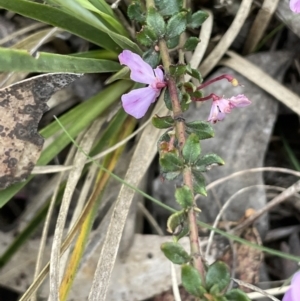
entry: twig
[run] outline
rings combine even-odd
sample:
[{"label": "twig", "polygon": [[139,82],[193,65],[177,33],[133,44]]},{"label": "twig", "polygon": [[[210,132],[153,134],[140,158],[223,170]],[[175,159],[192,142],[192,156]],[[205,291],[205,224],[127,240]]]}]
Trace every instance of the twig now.
[{"label": "twig", "polygon": [[250,216],[250,217],[233,229],[234,232],[241,230],[249,226],[250,225],[262,215],[267,211],[268,211],[275,206],[279,205],[281,203],[298,192],[300,191],[300,181],[297,181],[297,182],[288,188],[272,200],[263,208],[259,210],[254,214]]}]

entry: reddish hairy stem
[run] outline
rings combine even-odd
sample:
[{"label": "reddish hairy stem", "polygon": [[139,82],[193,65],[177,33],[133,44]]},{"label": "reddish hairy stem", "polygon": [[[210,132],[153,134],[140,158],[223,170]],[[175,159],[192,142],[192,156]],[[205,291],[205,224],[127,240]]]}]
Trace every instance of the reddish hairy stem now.
[{"label": "reddish hairy stem", "polygon": [[215,82],[223,79],[227,79],[230,82],[235,86],[238,84],[237,80],[233,77],[232,76],[227,74],[223,74],[223,75],[217,77],[210,80],[209,80],[201,85],[197,87],[197,90],[203,89],[205,87]]},{"label": "reddish hairy stem", "polygon": [[[170,76],[169,71],[169,67],[171,63],[166,43],[163,39],[159,41],[159,46],[163,64],[167,79],[169,92],[172,104],[172,108],[175,122],[175,127],[176,135],[179,145],[181,151],[186,141],[185,134],[185,123],[182,117],[182,111],[179,100],[177,92],[176,83],[174,79]],[[205,272],[204,267],[201,256],[201,255],[196,213],[194,209],[196,207],[196,203],[194,199],[194,206],[189,209],[188,213],[189,227],[190,233],[189,235],[191,252],[194,267],[198,270],[201,276],[203,283],[205,283]],[[193,193],[193,183],[191,170],[188,168],[186,168],[183,173],[184,184],[188,186]]]},{"label": "reddish hairy stem", "polygon": [[207,96],[200,98],[195,99],[195,100],[193,98],[193,101],[204,101],[211,99],[216,100],[221,98],[216,95],[217,94],[212,93]]}]

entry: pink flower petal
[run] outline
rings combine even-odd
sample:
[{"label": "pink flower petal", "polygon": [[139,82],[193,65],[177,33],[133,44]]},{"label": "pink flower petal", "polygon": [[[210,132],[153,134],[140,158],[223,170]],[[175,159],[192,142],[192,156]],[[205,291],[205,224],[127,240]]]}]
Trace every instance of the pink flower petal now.
[{"label": "pink flower petal", "polygon": [[147,63],[138,55],[128,50],[124,50],[119,56],[119,60],[122,65],[125,65],[129,67],[131,71],[130,78],[134,81],[141,83],[147,84],[151,84],[156,81],[152,67]]},{"label": "pink flower petal", "polygon": [[154,72],[156,77],[160,82],[164,82],[164,74],[161,68],[157,67],[158,68],[154,69]]},{"label": "pink flower petal", "polygon": [[238,107],[243,107],[247,106],[251,103],[248,98],[241,94],[241,95],[236,96],[229,99],[223,98],[217,97],[219,96],[214,95],[213,100],[213,102],[208,121],[215,123],[224,119],[226,114],[229,114],[233,108]]},{"label": "pink flower petal", "polygon": [[295,13],[300,13],[300,0],[290,0],[290,9]]},{"label": "pink flower petal", "polygon": [[160,91],[154,89],[149,86],[149,87],[132,90],[132,91],[122,96],[122,102],[124,110],[130,115],[136,118],[137,119],[142,118],[146,113],[151,104],[155,101]]},{"label": "pink flower petal", "polygon": [[251,104],[251,102],[247,97],[242,94],[232,97],[229,99],[228,100],[230,104],[231,108],[235,108],[236,107],[240,108],[241,107],[245,107]]},{"label": "pink flower petal", "polygon": [[214,103],[215,101],[218,107],[220,112],[225,113],[230,113],[231,109],[230,103],[229,103],[228,99],[222,98],[219,99],[214,101]]},{"label": "pink flower petal", "polygon": [[290,300],[296,301],[300,300],[300,272],[297,272],[293,277],[291,283],[291,291],[292,299]]},{"label": "pink flower petal", "polygon": [[208,118],[208,121],[212,123],[217,123],[215,122],[220,121],[224,119],[225,117],[225,113],[220,111],[217,101],[213,101],[213,103],[211,109],[210,114]]},{"label": "pink flower petal", "polygon": [[290,289],[287,291],[286,292],[282,300],[283,301],[297,301],[295,300],[294,300],[292,296],[291,289]]}]

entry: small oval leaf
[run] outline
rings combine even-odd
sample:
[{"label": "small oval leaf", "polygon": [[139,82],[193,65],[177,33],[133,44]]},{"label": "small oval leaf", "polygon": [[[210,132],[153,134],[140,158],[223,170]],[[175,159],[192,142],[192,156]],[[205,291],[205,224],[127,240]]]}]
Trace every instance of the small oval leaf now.
[{"label": "small oval leaf", "polygon": [[169,20],[167,24],[166,31],[166,38],[168,39],[172,39],[179,36],[186,28],[186,24],[187,14],[186,12],[181,12],[172,16]]},{"label": "small oval leaf", "polygon": [[200,194],[206,196],[207,196],[205,181],[204,177],[203,177],[202,173],[196,170],[192,169],[193,181],[193,185],[194,193],[196,194]]},{"label": "small oval leaf", "polygon": [[156,128],[163,129],[169,128],[173,126],[174,124],[174,120],[172,116],[168,116],[160,117],[157,115],[155,115],[152,119],[152,123]]},{"label": "small oval leaf", "polygon": [[175,235],[177,235],[178,229],[181,230],[186,222],[187,218],[187,214],[186,214],[185,210],[181,210],[172,214],[168,219],[167,222],[167,231],[172,234]]},{"label": "small oval leaf", "polygon": [[186,163],[189,165],[193,164],[198,158],[201,152],[201,150],[198,136],[195,134],[193,133],[189,135],[183,147],[182,152],[183,157]]},{"label": "small oval leaf", "polygon": [[143,55],[143,60],[147,62],[153,69],[157,67],[159,63],[160,59],[160,54],[153,48],[149,48]]},{"label": "small oval leaf", "polygon": [[201,121],[195,121],[187,123],[186,124],[186,132],[189,134],[193,133],[197,135],[200,140],[206,139],[214,137],[214,131],[210,123]]},{"label": "small oval leaf", "polygon": [[186,71],[186,65],[184,64],[178,64],[174,65],[170,65],[170,73],[173,77],[174,76],[178,77],[184,75]]},{"label": "small oval leaf", "polygon": [[206,289],[202,286],[202,282],[201,277],[199,273],[195,268],[190,265],[183,265],[181,269],[181,272],[182,284],[186,290],[188,292],[193,295],[197,297],[202,297],[205,292],[206,294]]},{"label": "small oval leaf", "polygon": [[161,15],[166,16],[171,16],[174,14],[179,12],[182,7],[182,4],[183,0],[155,0],[155,4],[159,11]]},{"label": "small oval leaf", "polygon": [[176,188],[175,195],[176,201],[184,208],[188,208],[192,206],[193,204],[194,197],[192,192],[188,186],[186,185],[183,186],[178,188]]},{"label": "small oval leaf", "polygon": [[[230,274],[227,266],[224,262],[218,261],[216,261],[216,262],[209,266],[206,276],[206,286],[208,290],[210,290],[214,287],[214,293],[216,293],[216,288],[217,290],[218,289],[220,293],[222,291],[229,285],[230,281]],[[215,286],[216,285],[217,285],[217,289]]]},{"label": "small oval leaf", "polygon": [[183,47],[184,50],[187,51],[194,51],[200,41],[197,37],[189,37],[186,41]]},{"label": "small oval leaf", "polygon": [[166,257],[172,262],[175,264],[181,264],[188,263],[191,259],[190,255],[186,252],[184,248],[178,243],[172,242],[166,242],[161,245],[161,249]]},{"label": "small oval leaf", "polygon": [[140,43],[145,46],[150,46],[154,44],[158,37],[157,36],[153,29],[152,29],[148,26],[143,26],[141,30],[141,31],[136,34],[137,39],[139,42]]},{"label": "small oval leaf", "polygon": [[174,153],[169,152],[167,153],[163,153],[160,158],[159,162],[160,162],[161,171],[164,172],[174,172],[182,170],[184,165],[183,161],[178,155]]},{"label": "small oval leaf", "polygon": [[250,301],[252,300],[248,297],[246,293],[245,293],[239,289],[233,289],[231,290],[225,294],[225,298],[226,297],[228,301]]},{"label": "small oval leaf", "polygon": [[217,155],[215,154],[208,154],[204,156],[195,161],[193,168],[199,171],[204,172],[209,170],[214,166],[220,165],[224,165],[225,163],[223,159]]},{"label": "small oval leaf", "polygon": [[134,1],[133,3],[128,6],[127,14],[130,19],[136,21],[140,23],[142,23],[144,22],[146,18],[142,11],[141,4],[139,1]]},{"label": "small oval leaf", "polygon": [[151,27],[158,37],[163,37],[165,33],[166,29],[166,25],[164,20],[162,16],[157,11],[154,7],[150,7],[148,10],[148,13],[146,18],[146,22],[149,27]]},{"label": "small oval leaf", "polygon": [[188,16],[187,26],[194,29],[200,27],[205,21],[208,17],[209,16],[208,13],[200,10],[201,11],[198,11],[193,14]]}]

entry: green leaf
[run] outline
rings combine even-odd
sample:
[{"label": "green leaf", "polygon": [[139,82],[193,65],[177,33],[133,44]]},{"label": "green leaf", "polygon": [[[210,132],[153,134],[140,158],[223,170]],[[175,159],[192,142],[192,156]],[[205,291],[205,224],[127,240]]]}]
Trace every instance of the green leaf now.
[{"label": "green leaf", "polygon": [[194,51],[200,41],[197,37],[189,37],[186,41],[183,47],[184,50],[187,51]]},{"label": "green leaf", "polygon": [[86,73],[101,73],[114,72],[119,70],[122,68],[119,63],[107,60],[84,58],[50,53],[38,52],[37,58],[32,56],[25,50],[20,50],[5,48],[0,48],[0,71],[15,71],[38,72],[63,72]]},{"label": "green leaf", "polygon": [[200,140],[202,140],[214,137],[214,131],[210,123],[201,121],[195,121],[187,123],[186,124],[186,132],[189,134],[193,133],[197,135]]},{"label": "green leaf", "polygon": [[157,67],[160,61],[160,53],[155,50],[154,48],[149,48],[143,55],[143,60],[147,62],[153,69]]},{"label": "green leaf", "polygon": [[213,296],[214,300],[215,301],[228,301],[228,299],[227,298],[223,296],[218,296],[220,295],[216,296],[217,295]]},{"label": "green leaf", "polygon": [[182,94],[181,105],[182,110],[184,113],[187,109],[188,111],[189,105],[191,102],[191,98],[189,94],[188,93],[184,93]]},{"label": "green leaf", "polygon": [[193,133],[189,135],[183,147],[182,152],[183,157],[186,163],[189,165],[193,164],[198,158],[201,152],[201,150],[198,136],[195,134]]},{"label": "green leaf", "polygon": [[228,301],[250,301],[252,300],[248,297],[246,293],[245,293],[239,289],[233,289],[231,290],[225,294],[225,298],[226,297]]},{"label": "green leaf", "polygon": [[160,161],[160,165],[162,172],[175,172],[180,171],[183,169],[184,163],[182,159],[177,154],[169,152],[167,153],[163,153],[160,158],[159,161]]},{"label": "green leaf", "polygon": [[194,78],[196,78],[201,84],[203,81],[203,79],[201,73],[196,69],[191,68],[190,70],[188,67],[186,73],[190,75]]},{"label": "green leaf", "polygon": [[[227,266],[224,262],[218,261],[216,261],[216,262],[209,266],[208,270],[206,274],[206,286],[209,291],[211,290],[214,285],[216,285],[218,290],[217,293],[218,293],[222,291],[229,285],[230,281],[230,274]],[[215,287],[215,292],[213,293],[216,293],[216,289]]]},{"label": "green leaf", "polygon": [[193,100],[194,101],[202,101],[200,100],[203,96],[202,92],[201,90],[197,90],[194,92],[189,93],[191,97]]},{"label": "green leaf", "polygon": [[174,126],[174,120],[172,116],[168,116],[160,117],[157,115],[155,115],[152,119],[152,124],[157,128],[162,129],[169,128],[173,126]]},{"label": "green leaf", "polygon": [[166,31],[166,38],[168,39],[172,39],[176,37],[180,36],[181,33],[185,31],[186,27],[186,21],[187,13],[185,12],[181,12],[172,16],[169,20],[167,24]]},{"label": "green leaf", "polygon": [[202,286],[202,282],[201,277],[199,273],[193,266],[186,264],[182,266],[181,270],[181,274],[182,284],[186,290],[188,292],[193,295],[197,297],[203,297],[203,294],[207,292],[206,291],[204,287]]},{"label": "green leaf", "polygon": [[124,67],[118,71],[108,78],[105,82],[106,85],[110,84],[120,79],[123,79],[130,80],[130,69],[128,67]]},{"label": "green leaf", "polygon": [[176,200],[180,205],[183,208],[188,208],[192,206],[193,204],[194,197],[192,192],[188,186],[184,185],[181,187],[176,188],[175,192],[175,196]]},{"label": "green leaf", "polygon": [[169,90],[167,87],[165,90],[164,97],[164,101],[167,108],[167,109],[171,111],[172,109],[172,103],[170,95]]},{"label": "green leaf", "polygon": [[140,32],[139,31],[136,35],[138,42],[145,46],[152,46],[158,38],[156,34],[153,29],[152,29],[148,26],[143,26]]},{"label": "green leaf", "polygon": [[159,14],[155,8],[151,7],[148,10],[148,15],[147,13],[146,21],[147,25],[151,27],[159,38],[163,37],[165,33],[166,29],[165,21],[164,21],[163,17]]},{"label": "green leaf", "polygon": [[82,52],[74,53],[70,54],[70,56],[75,57],[89,58],[98,59],[103,59],[107,60],[118,61],[118,55],[114,52],[108,51],[110,50],[100,49],[96,49],[98,50],[93,50]]},{"label": "green leaf", "polygon": [[42,22],[61,28],[87,40],[106,49],[116,52],[120,52],[121,48],[113,41],[109,35],[103,32],[99,32],[99,30],[83,21],[57,8],[51,7],[47,5],[35,3],[31,1],[19,0],[8,1],[6,0],[0,0],[0,7],[1,7],[19,14],[36,20]]},{"label": "green leaf", "polygon": [[[166,107],[170,110],[172,110],[172,103],[168,88],[167,87],[164,91],[164,100]],[[180,103],[182,103],[182,95],[181,91],[177,88],[177,92],[179,99]]]},{"label": "green leaf", "polygon": [[95,16],[94,14],[83,7],[77,2],[80,0],[51,0],[60,5],[70,14],[75,16],[78,20],[82,20],[88,24],[93,26],[103,32],[108,34],[122,49],[127,49],[142,55],[141,49],[133,42],[123,35],[117,33],[106,26],[105,23]]},{"label": "green leaf", "polygon": [[162,176],[163,176],[163,178],[170,181],[175,179],[181,174],[181,170],[173,172],[164,172]]},{"label": "green leaf", "polygon": [[178,46],[179,44],[179,38],[181,37],[177,36],[171,39],[167,39],[167,47],[170,49],[172,49]]},{"label": "green leaf", "polygon": [[98,0],[74,0],[76,1],[84,8],[95,13],[97,16],[106,27],[115,32],[123,35],[127,37],[128,37],[128,33],[125,28],[115,17],[112,11],[109,6],[105,2],[105,6]]},{"label": "green leaf", "polygon": [[141,4],[140,1],[135,1],[130,5],[129,6],[127,12],[128,17],[132,20],[136,21],[140,23],[144,23],[146,19],[146,17],[142,10]]},{"label": "green leaf", "polygon": [[184,75],[186,72],[186,65],[184,64],[178,64],[174,65],[170,65],[170,72],[171,76],[175,76],[178,77]]},{"label": "green leaf", "polygon": [[217,155],[215,154],[208,154],[200,158],[195,162],[194,163],[193,169],[203,172],[210,170],[213,166],[218,165],[224,165],[225,163],[223,159]]},{"label": "green leaf", "polygon": [[187,26],[194,29],[200,27],[205,21],[208,17],[209,16],[208,13],[200,10],[201,11],[198,11],[193,14],[188,16]]},{"label": "green leaf", "polygon": [[161,249],[166,257],[172,262],[175,264],[181,264],[188,263],[191,259],[190,255],[186,252],[184,248],[178,243],[172,242],[166,242],[161,245]]},{"label": "green leaf", "polygon": [[182,225],[181,226],[177,228],[177,232],[175,232],[173,233],[173,237],[174,241],[178,242],[181,238],[186,237],[189,233],[189,225],[187,221],[184,221]]},{"label": "green leaf", "polygon": [[186,210],[182,210],[172,214],[168,219],[167,222],[167,230],[168,232],[173,234],[174,235],[178,235],[181,231],[186,223],[187,217],[187,213],[184,211]]},{"label": "green leaf", "polygon": [[106,14],[112,16],[110,17],[115,17],[114,13],[111,7],[103,0],[87,0],[91,3],[100,11]]},{"label": "green leaf", "polygon": [[162,16],[171,16],[180,11],[182,7],[183,0],[155,0],[155,4],[158,9],[158,10]]},{"label": "green leaf", "polygon": [[186,91],[191,92],[189,91],[195,92],[197,87],[191,82],[185,82],[181,85],[185,88]]},{"label": "green leaf", "polygon": [[196,194],[200,194],[206,196],[207,196],[205,181],[204,177],[203,177],[202,173],[196,170],[192,169],[193,179],[193,185],[194,193]]}]

